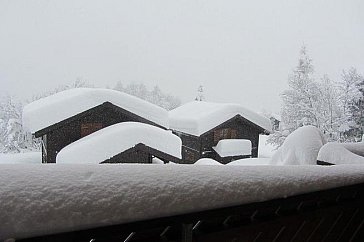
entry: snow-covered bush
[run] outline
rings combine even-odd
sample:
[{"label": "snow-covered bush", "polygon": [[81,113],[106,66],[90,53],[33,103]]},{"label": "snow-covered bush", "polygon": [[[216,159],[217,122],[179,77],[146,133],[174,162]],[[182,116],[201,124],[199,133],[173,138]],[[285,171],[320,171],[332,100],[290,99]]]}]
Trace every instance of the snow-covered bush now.
[{"label": "snow-covered bush", "polygon": [[275,165],[315,165],[317,161],[317,156],[320,149],[326,142],[326,141],[321,131],[317,128],[313,126],[304,126],[299,128],[290,134],[286,139],[281,147],[277,151],[272,158],[271,163]]}]

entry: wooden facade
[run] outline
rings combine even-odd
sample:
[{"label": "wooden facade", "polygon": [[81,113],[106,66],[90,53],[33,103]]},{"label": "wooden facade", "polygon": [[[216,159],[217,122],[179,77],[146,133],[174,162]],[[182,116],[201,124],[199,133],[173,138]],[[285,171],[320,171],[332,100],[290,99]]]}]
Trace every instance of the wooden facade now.
[{"label": "wooden facade", "polygon": [[247,139],[251,141],[252,145],[252,157],[258,157],[258,152],[259,134],[266,132],[264,129],[246,119],[239,115],[237,115],[232,118],[219,125],[208,131],[199,136],[190,135],[182,132],[174,131],[182,140],[182,159],[184,163],[192,163],[196,162],[199,158],[213,158],[222,163],[226,163],[230,162],[232,158],[226,158],[222,159],[218,157],[212,147],[216,146],[220,139]]},{"label": "wooden facade", "polygon": [[165,129],[165,128],[117,106],[116,106],[109,102],[106,102],[97,106],[60,122],[46,128],[38,131],[35,133],[35,137],[41,137],[42,141],[42,163],[55,163],[57,154],[61,149],[73,142],[100,129],[117,123],[131,121],[144,123],[156,126]]}]

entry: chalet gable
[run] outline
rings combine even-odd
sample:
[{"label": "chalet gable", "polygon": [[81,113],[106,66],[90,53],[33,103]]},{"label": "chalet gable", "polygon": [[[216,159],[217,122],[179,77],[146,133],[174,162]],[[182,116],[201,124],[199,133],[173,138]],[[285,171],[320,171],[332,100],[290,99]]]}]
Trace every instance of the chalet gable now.
[{"label": "chalet gable", "polygon": [[270,120],[252,111],[245,108],[238,104],[230,104],[214,103],[198,101],[194,101],[181,106],[169,112],[169,122],[170,128],[176,132],[180,132],[186,134],[196,136],[202,136],[220,125],[235,118],[240,119],[252,126],[257,128],[261,133],[269,133],[271,129],[271,125]]},{"label": "chalet gable", "polygon": [[[144,123],[148,124],[153,125],[160,128],[165,129],[165,127],[146,119],[120,107],[113,104],[109,102],[104,102],[104,103],[89,109],[59,122],[49,126],[34,133],[35,137],[40,137],[54,130],[56,130],[68,125],[74,122],[82,122],[82,120],[87,120],[89,116],[98,116],[98,123],[102,124],[102,128],[119,122],[122,120],[127,121],[132,121]],[[95,119],[93,119],[92,122],[95,123]],[[110,117],[114,115],[114,118]]]},{"label": "chalet gable", "polygon": [[105,103],[110,103],[119,108],[142,118],[161,127],[168,128],[168,112],[162,108],[146,101],[122,92],[108,89],[92,88],[76,88],[57,93],[53,95],[35,101],[25,106],[23,112],[23,121],[24,125],[30,132],[35,133],[43,130],[49,127],[60,123],[65,120],[69,121],[69,119],[77,115],[81,114],[81,117],[87,111]]}]

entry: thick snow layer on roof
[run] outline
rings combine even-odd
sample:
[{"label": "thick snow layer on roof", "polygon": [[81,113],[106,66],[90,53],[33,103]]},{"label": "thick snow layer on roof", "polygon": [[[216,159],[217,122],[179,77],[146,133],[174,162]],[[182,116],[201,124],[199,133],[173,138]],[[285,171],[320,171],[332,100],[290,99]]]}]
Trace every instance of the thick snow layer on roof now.
[{"label": "thick snow layer on roof", "polygon": [[193,164],[196,165],[224,165],[219,162],[213,159],[209,158],[202,158],[198,160]]},{"label": "thick snow layer on roof", "polygon": [[[345,164],[359,164],[364,165],[364,159],[363,155],[364,151],[364,143],[354,143],[348,144],[332,143],[328,143],[322,147],[319,152],[317,160],[327,162],[329,163],[338,165]],[[349,150],[350,148],[356,152],[351,151]]]},{"label": "thick snow layer on roof", "polygon": [[23,124],[33,133],[71,117],[105,102],[109,102],[150,121],[167,128],[168,126],[168,112],[164,109],[141,99],[116,90],[93,88],[76,88],[57,93],[53,95],[35,101],[25,106],[23,112]]},{"label": "thick snow layer on roof", "polygon": [[271,165],[271,159],[269,158],[247,158],[245,159],[241,159],[233,161],[227,164],[227,165],[240,166],[252,166],[267,165]]},{"label": "thick snow layer on roof", "polygon": [[224,207],[279,198],[341,186],[355,184],[364,182],[364,166],[358,165],[326,166],[248,166],[244,167],[230,166],[161,165],[153,165],[141,164],[137,165],[123,164],[89,165],[8,165],[2,164],[0,168],[0,195],[1,199],[0,208],[0,239],[15,238],[22,238],[50,233],[63,232],[122,223]]},{"label": "thick snow layer on roof", "polygon": [[8,154],[0,153],[0,164],[38,164],[42,163],[42,156],[41,152],[26,152],[24,153],[20,153]]},{"label": "thick snow layer on roof", "polygon": [[244,139],[224,139],[219,141],[217,145],[213,148],[220,156],[221,157],[238,156],[247,155],[251,155],[252,145],[250,140]]},{"label": "thick snow layer on roof", "polygon": [[198,101],[194,101],[183,105],[169,112],[170,129],[197,136],[199,136],[204,133],[219,125],[237,115],[241,116],[264,129],[270,132],[271,128],[271,124],[269,119],[245,108],[238,104],[217,103]]},{"label": "thick snow layer on roof", "polygon": [[106,160],[140,143],[181,159],[181,152],[182,142],[180,138],[169,131],[147,124],[135,122],[123,122],[104,128],[76,141],[65,147],[59,152],[56,158],[56,163],[92,163],[97,164]]},{"label": "thick snow layer on roof", "polygon": [[326,142],[326,141],[321,131],[317,128],[313,126],[304,126],[299,128],[290,134],[286,139],[283,144],[272,157],[272,164],[279,165],[317,165],[317,156],[320,149]]}]

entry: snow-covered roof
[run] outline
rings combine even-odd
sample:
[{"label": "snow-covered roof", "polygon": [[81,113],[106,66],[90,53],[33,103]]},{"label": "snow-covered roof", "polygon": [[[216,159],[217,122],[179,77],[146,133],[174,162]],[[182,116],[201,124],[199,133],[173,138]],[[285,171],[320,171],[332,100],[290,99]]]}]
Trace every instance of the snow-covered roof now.
[{"label": "snow-covered roof", "polygon": [[219,155],[220,157],[239,156],[247,155],[251,155],[252,145],[250,140],[244,139],[224,139],[219,141],[217,145],[213,148]]},{"label": "snow-covered roof", "polygon": [[359,164],[364,165],[364,142],[354,143],[349,143],[343,144],[332,142],[333,143],[328,143],[323,146],[319,151],[317,160],[327,162],[333,164],[339,165],[346,164]]},{"label": "snow-covered roof", "polygon": [[101,129],[70,144],[62,149],[58,154],[56,158],[56,163],[90,163],[97,164],[106,160],[140,143],[175,157],[181,158],[181,152],[182,142],[180,138],[169,131],[147,124],[135,122],[123,122]]},{"label": "snow-covered roof", "polygon": [[35,101],[25,106],[23,112],[23,122],[26,128],[27,128],[33,133],[55,124],[89,109],[99,105],[105,102],[109,102],[117,106],[148,120],[166,128],[168,128],[168,113],[165,109],[138,98],[125,93],[109,89],[91,88],[76,88],[57,93],[53,95]]},{"label": "snow-covered roof", "polygon": [[198,136],[210,130],[237,115],[239,115],[260,127],[268,131],[271,131],[271,125],[270,120],[250,110],[249,110],[238,104],[224,103],[216,103],[200,101],[193,101],[174,109],[169,112],[169,117],[170,129],[193,135]]},{"label": "snow-covered roof", "polygon": [[0,208],[0,240],[11,238],[16,239],[39,235],[64,232],[143,220],[206,210],[282,198],[295,195],[364,182],[364,165],[322,166],[218,166],[123,164],[87,165],[33,165],[14,165],[2,164],[0,168],[0,195],[1,199]]}]

